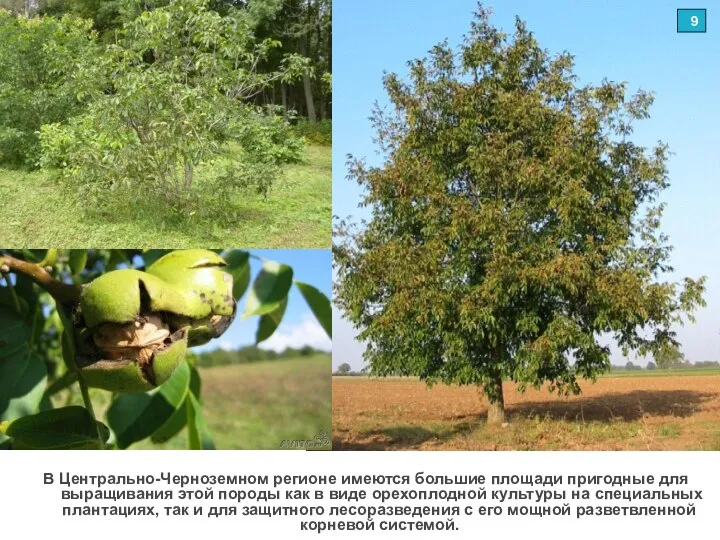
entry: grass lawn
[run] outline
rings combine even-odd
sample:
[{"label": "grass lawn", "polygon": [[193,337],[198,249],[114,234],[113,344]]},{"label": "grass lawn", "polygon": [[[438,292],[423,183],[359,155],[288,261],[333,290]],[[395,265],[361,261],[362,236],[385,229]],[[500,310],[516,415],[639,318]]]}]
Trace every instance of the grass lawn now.
[{"label": "grass lawn", "polygon": [[[241,196],[231,202],[238,220],[230,226],[220,226],[209,220],[188,221],[181,225],[173,225],[161,208],[128,205],[100,215],[83,215],[46,173],[17,171],[0,168],[0,210],[4,217],[0,224],[0,236],[4,248],[45,248],[49,247],[76,248],[100,247],[107,248],[170,248],[201,247],[206,248],[229,247],[258,248],[329,248],[331,241],[331,147],[307,146],[305,163],[287,167],[283,176],[273,187],[267,200],[253,193]],[[203,174],[212,174],[211,167],[198,168],[197,181],[201,183]]]},{"label": "grass lawn", "polygon": [[[329,450],[331,435],[331,395],[330,358],[325,355],[201,369],[203,414],[217,449],[265,449],[298,448],[297,442],[283,446],[283,441],[311,441],[315,446],[320,438],[328,443],[316,448]],[[130,449],[188,449],[187,430],[183,429],[177,436],[163,444],[154,444],[148,439],[132,445]],[[90,389],[97,418],[104,421],[110,402],[108,392]],[[79,391],[75,385],[71,396],[64,390],[54,399],[56,407],[70,403],[82,405]]]}]

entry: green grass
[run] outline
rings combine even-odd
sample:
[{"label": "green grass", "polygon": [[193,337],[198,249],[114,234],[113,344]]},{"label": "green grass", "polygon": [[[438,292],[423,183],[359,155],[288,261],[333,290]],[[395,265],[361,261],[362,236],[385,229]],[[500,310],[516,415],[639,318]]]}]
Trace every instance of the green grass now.
[{"label": "green grass", "polygon": [[[327,440],[327,444],[319,448],[329,450],[331,435],[331,403],[330,358],[324,354],[310,357],[201,369],[203,414],[217,449],[281,449],[283,441],[312,441],[315,446],[318,440]],[[184,449],[188,447],[186,429],[166,443],[157,445],[147,439],[132,445],[130,449]],[[98,419],[104,421],[109,402],[109,393],[99,390],[90,390]],[[71,401],[81,406],[79,391],[75,391]],[[65,405],[66,396],[61,396],[55,404],[59,406]],[[284,447],[298,447],[297,442]]]},{"label": "green grass", "polygon": [[[563,419],[532,417],[525,418],[513,417],[511,422],[503,427],[487,425],[484,420],[463,422],[452,421],[444,422],[431,422],[424,425],[361,423],[357,426],[357,433],[375,440],[367,449],[399,449],[404,450],[422,448],[444,450],[585,450],[592,449],[631,450],[662,449],[667,441],[678,439],[683,436],[685,429],[680,423],[671,421],[658,424],[646,425],[642,421],[618,422],[591,421],[581,423]],[[703,435],[702,441],[690,441],[684,450],[717,450],[720,446],[720,436],[708,439],[716,428],[716,423],[700,426]]]},{"label": "green grass", "polygon": [[[310,441],[325,432],[329,442],[331,435],[331,404],[330,361],[327,356],[314,357],[210,368],[200,370],[203,381],[203,409],[206,421],[217,449],[279,449],[284,441]],[[132,448],[145,449],[179,449],[188,448],[185,430],[163,445],[155,445],[147,440],[137,444]]]},{"label": "green grass", "polygon": [[694,376],[720,375],[720,368],[687,368],[689,369],[651,370],[639,370],[623,371],[619,370],[603,374],[600,376],[606,378],[627,377],[659,377]]},{"label": "green grass", "polygon": [[544,450],[601,448],[613,443],[622,445],[634,440],[635,446],[641,448],[648,443],[644,440],[642,423],[634,422],[593,422],[583,423],[545,418],[536,418],[532,419],[517,419],[504,429],[482,423],[466,437],[470,439],[480,439],[485,445],[490,444],[502,449],[535,450],[541,442]]},{"label": "green grass", "polygon": [[667,423],[659,426],[658,429],[658,434],[660,437],[675,438],[679,437],[682,432],[682,426],[677,423]]},{"label": "green grass", "polygon": [[616,445],[620,448],[627,444],[632,444],[634,448],[643,448],[658,438],[674,438],[680,435],[680,427],[676,424],[661,425],[649,439],[644,433],[644,426],[639,422],[596,422],[580,423],[549,418],[515,418],[505,427],[490,426],[483,421],[459,422],[433,422],[422,425],[381,425],[366,422],[356,428],[366,436],[379,438],[376,449],[414,449],[420,447],[448,450],[548,450],[601,448]]},{"label": "green grass", "polygon": [[[283,177],[273,187],[267,200],[256,194],[241,195],[230,204],[238,218],[228,227],[203,218],[175,226],[161,207],[128,203],[101,215],[83,214],[47,173],[14,171],[0,168],[0,210],[4,218],[0,221],[0,235],[4,247],[41,247],[86,248],[90,246],[109,248],[205,247],[284,248],[329,248],[331,240],[331,148],[323,146],[307,146],[305,163],[286,167]],[[201,184],[203,175],[213,175],[214,167],[198,168],[197,181]]]}]

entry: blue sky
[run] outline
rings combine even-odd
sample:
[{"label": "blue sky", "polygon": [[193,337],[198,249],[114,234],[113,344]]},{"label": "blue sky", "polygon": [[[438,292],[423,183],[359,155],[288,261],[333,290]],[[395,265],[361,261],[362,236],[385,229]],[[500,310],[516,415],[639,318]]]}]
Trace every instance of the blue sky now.
[{"label": "blue sky", "polygon": [[[492,23],[511,33],[515,15],[521,16],[543,47],[554,53],[566,50],[575,56],[575,70],[582,83],[598,83],[604,78],[615,81],[627,81],[630,92],[641,88],[657,94],[650,119],[637,124],[634,141],[649,146],[662,139],[674,153],[669,162],[671,187],[663,195],[667,205],[662,228],[675,248],[671,259],[676,272],[671,278],[707,276],[707,307],[697,312],[697,323],[677,329],[683,352],[690,361],[720,360],[720,247],[715,235],[720,233],[720,185],[717,172],[720,168],[720,98],[720,66],[717,61],[720,43],[715,27],[720,24],[720,10],[708,5],[708,32],[704,34],[676,34],[676,8],[699,6],[667,1],[600,2],[594,1],[504,1],[486,2],[493,10]],[[334,2],[333,149],[333,213],[342,217],[367,218],[367,211],[356,208],[361,195],[358,186],[346,181],[346,154],[364,157],[370,164],[379,164],[368,119],[373,103],[387,104],[381,81],[383,71],[407,74],[406,61],[424,56],[432,46],[446,37],[455,46],[467,30],[476,4],[475,0],[353,1],[346,0]],[[363,345],[354,341],[354,330],[333,311],[334,365],[347,361],[356,369],[362,367]],[[625,363],[621,355],[613,353],[613,363]]]},{"label": "blue sky", "polygon": [[[290,346],[295,347],[310,345],[323,350],[330,350],[331,345],[330,340],[317,322],[302,296],[293,285],[290,294],[286,312],[280,325],[273,336],[261,344],[262,347],[280,350]],[[331,256],[329,250],[250,250],[252,255],[290,265],[294,271],[294,279],[313,285],[329,297],[331,293]],[[238,316],[223,336],[197,348],[196,351],[209,350],[219,347],[231,349],[253,344],[259,319],[255,316],[245,320]],[[262,262],[256,259],[250,259],[253,280],[262,267]],[[238,310],[240,314],[244,308],[245,298],[242,298]]]}]

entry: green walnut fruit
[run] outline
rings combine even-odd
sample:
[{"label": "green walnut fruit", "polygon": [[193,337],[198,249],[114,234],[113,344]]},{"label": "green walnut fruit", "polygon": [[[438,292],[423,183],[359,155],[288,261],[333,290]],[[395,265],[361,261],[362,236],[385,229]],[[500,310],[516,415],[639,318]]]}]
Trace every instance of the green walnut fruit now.
[{"label": "green walnut fruit", "polygon": [[89,386],[116,392],[143,392],[151,390],[169,379],[179,364],[185,359],[187,351],[187,328],[171,332],[167,324],[158,316],[151,315],[139,317],[135,322],[119,325],[114,323],[100,326],[92,333],[92,343],[82,342],[82,351],[91,354],[78,356],[78,362],[85,380]]},{"label": "green walnut fruit", "polygon": [[201,345],[223,334],[232,322],[236,314],[237,305],[232,293],[233,285],[233,276],[222,269],[228,265],[216,252],[200,249],[174,251],[164,256],[147,268],[147,273],[171,285],[182,294],[185,300],[185,311],[173,318],[171,323],[179,327],[188,326],[189,347]]},{"label": "green walnut fruit", "polygon": [[189,326],[178,326],[172,323],[171,318],[188,314],[183,295],[158,278],[140,271],[127,269],[112,271],[96,279],[84,289],[80,299],[77,334],[79,349],[75,359],[88,385],[116,392],[143,392],[153,389],[167,380],[187,354]]},{"label": "green walnut fruit", "polygon": [[117,392],[143,392],[153,389],[167,380],[186,355],[188,347],[203,344],[223,334],[235,317],[237,306],[232,294],[233,278],[221,269],[228,264],[213,251],[195,249],[172,252],[159,259],[144,272],[131,269],[116,270],[100,276],[84,288],[76,315],[76,331],[78,346],[76,361],[88,385]]}]

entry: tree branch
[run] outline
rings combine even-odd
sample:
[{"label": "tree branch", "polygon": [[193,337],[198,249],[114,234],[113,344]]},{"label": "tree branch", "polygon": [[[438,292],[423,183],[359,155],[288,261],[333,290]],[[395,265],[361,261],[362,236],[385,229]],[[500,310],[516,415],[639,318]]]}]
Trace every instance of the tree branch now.
[{"label": "tree branch", "polygon": [[8,255],[0,255],[0,269],[3,273],[12,272],[25,275],[31,279],[37,284],[44,289],[57,301],[63,304],[70,304],[78,301],[82,290],[82,286],[75,284],[67,284],[52,277],[50,273],[41,266],[37,264],[24,261]]}]

